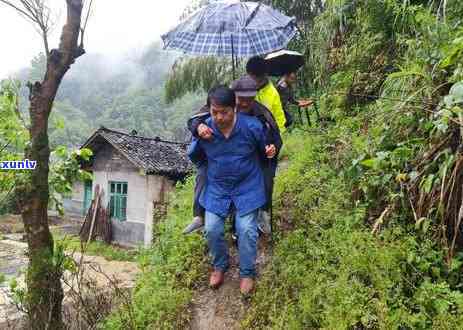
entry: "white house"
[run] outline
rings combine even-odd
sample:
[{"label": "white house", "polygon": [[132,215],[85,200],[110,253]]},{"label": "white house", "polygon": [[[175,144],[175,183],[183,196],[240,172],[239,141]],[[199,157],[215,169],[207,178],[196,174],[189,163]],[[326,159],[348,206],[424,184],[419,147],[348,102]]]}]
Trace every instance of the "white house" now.
[{"label": "white house", "polygon": [[173,188],[177,180],[182,180],[191,170],[191,165],[186,154],[187,144],[161,140],[160,138],[149,138],[140,136],[134,131],[130,134],[101,127],[80,148],[88,148],[93,151],[93,155],[89,163],[82,166],[93,173],[93,180],[85,183],[76,183],[73,188],[72,196],[64,201],[65,212],[70,215],[84,215],[92,202],[92,194],[97,184],[104,190],[103,201],[109,208],[111,217],[113,241],[125,245],[150,244],[152,240],[153,222],[153,212],[156,205],[167,202],[168,194]]}]

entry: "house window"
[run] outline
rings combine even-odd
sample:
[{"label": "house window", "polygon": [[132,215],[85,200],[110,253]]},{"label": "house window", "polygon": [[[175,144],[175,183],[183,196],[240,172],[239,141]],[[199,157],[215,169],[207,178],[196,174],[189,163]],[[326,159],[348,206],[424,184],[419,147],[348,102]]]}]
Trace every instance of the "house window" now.
[{"label": "house window", "polygon": [[127,198],[127,194],[128,188],[127,182],[121,182],[109,181],[110,188],[109,186],[110,196],[110,217],[117,219],[121,221],[125,221],[126,219]]}]

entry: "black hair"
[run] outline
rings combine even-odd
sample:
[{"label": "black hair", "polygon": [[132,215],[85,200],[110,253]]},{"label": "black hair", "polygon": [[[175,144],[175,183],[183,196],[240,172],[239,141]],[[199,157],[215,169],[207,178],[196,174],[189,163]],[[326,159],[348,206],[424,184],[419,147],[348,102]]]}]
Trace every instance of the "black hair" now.
[{"label": "black hair", "polygon": [[262,77],[266,76],[268,72],[267,69],[267,65],[265,61],[262,57],[258,56],[254,56],[249,59],[246,65],[246,70],[248,74],[250,74],[254,75],[258,77]]},{"label": "black hair", "polygon": [[209,91],[207,101],[209,107],[212,102],[220,106],[229,107],[235,108],[236,102],[235,96],[235,92],[231,89],[228,87],[224,85],[219,85],[214,87]]}]

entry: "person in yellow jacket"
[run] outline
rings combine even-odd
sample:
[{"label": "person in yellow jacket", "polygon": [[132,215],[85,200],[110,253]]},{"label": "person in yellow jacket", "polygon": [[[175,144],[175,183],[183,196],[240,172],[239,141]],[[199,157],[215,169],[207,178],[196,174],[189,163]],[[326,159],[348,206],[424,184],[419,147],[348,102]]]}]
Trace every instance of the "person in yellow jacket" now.
[{"label": "person in yellow jacket", "polygon": [[248,60],[246,67],[247,74],[257,83],[258,91],[255,100],[265,106],[273,115],[281,133],[286,132],[286,118],[278,91],[268,77],[266,61],[262,57],[254,56]]}]

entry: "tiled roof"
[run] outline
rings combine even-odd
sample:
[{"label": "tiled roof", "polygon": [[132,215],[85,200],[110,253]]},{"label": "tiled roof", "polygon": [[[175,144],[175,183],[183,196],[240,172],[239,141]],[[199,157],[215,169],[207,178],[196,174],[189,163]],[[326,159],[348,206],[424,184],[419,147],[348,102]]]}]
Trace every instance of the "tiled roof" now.
[{"label": "tiled roof", "polygon": [[186,150],[188,145],[185,143],[181,143],[162,140],[158,137],[154,138],[150,138],[129,134],[123,132],[110,129],[101,126],[80,148],[90,147],[99,135],[125,156],[130,161],[135,165],[142,169],[148,174],[155,174],[164,175],[177,178],[186,176],[192,169],[192,165],[188,158]]}]

